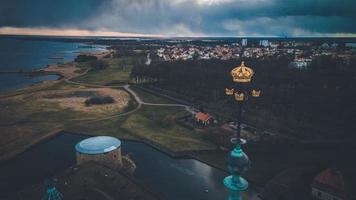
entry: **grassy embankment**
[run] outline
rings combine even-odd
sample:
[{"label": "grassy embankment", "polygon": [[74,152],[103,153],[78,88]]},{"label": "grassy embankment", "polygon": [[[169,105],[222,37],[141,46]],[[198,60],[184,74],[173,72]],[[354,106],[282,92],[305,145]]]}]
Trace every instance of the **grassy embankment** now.
[{"label": "grassy embankment", "polygon": [[[83,132],[96,135],[113,135],[121,138],[138,139],[146,141],[168,150],[175,152],[176,151],[183,151],[209,149],[215,149],[216,147],[210,143],[206,142],[201,135],[196,133],[192,130],[188,129],[177,124],[175,118],[188,114],[186,111],[178,107],[171,107],[149,106],[143,105],[141,109],[130,115],[123,117],[119,117],[88,123],[84,123],[76,124],[69,128],[69,130],[77,132]],[[99,72],[93,71],[74,80],[78,82],[105,85],[116,85],[116,83],[120,83],[129,82],[130,69],[133,68],[131,64],[138,63],[132,58],[124,58],[122,59],[116,59],[109,61],[110,64],[108,68]],[[144,102],[157,103],[175,103],[170,101],[145,92],[139,89],[132,88]],[[121,66],[124,63],[129,65],[125,67]]]},{"label": "grassy embankment", "polygon": [[132,87],[131,86],[131,90],[132,90],[140,97],[142,101],[151,103],[160,104],[176,104],[176,102],[174,102],[168,99],[160,97],[150,93],[144,91],[138,88]]},{"label": "grassy embankment", "polygon": [[192,130],[183,127],[176,123],[175,118],[185,113],[186,112],[179,108],[144,106],[138,111],[128,116],[124,117],[114,118],[107,120],[100,121],[88,124],[80,124],[70,128],[75,132],[83,132],[96,135],[113,135],[121,138],[134,139],[138,139],[146,141],[163,148],[175,152],[181,151],[215,149],[215,146],[203,140],[202,136]]},{"label": "grassy embankment", "polygon": [[[24,150],[33,144],[55,133],[56,131],[63,130],[70,126],[83,120],[100,118],[112,115],[117,113],[89,112],[81,112],[66,108],[61,107],[58,103],[45,101],[37,97],[35,93],[29,92],[31,93],[24,92],[24,94],[2,99],[0,99],[0,134],[1,138],[0,143],[0,159],[7,158]],[[57,83],[57,84],[44,89],[43,91],[48,90],[63,90],[77,88],[79,87],[75,85],[67,85],[63,83]]]},{"label": "grassy embankment", "polygon": [[[107,63],[109,64],[107,68],[103,70],[96,70],[90,71],[86,74],[83,76],[78,77],[73,79],[73,81],[93,84],[104,85],[119,85],[124,83],[128,83],[130,74],[133,65],[138,64],[139,60],[131,57],[127,57],[129,58],[106,59]],[[80,66],[82,65],[81,63]]]},{"label": "grassy embankment", "polygon": [[[160,147],[174,151],[178,151],[208,149],[214,149],[215,146],[203,140],[202,136],[189,129],[182,127],[176,123],[175,117],[187,114],[182,108],[176,108],[149,106],[142,106],[142,108],[133,114],[120,117],[114,116],[133,109],[138,105],[131,100],[128,107],[119,112],[114,113],[108,112],[83,112],[61,107],[58,103],[42,101],[36,98],[37,91],[47,91],[88,88],[78,85],[65,83],[64,81],[57,81],[52,83],[39,84],[35,86],[16,91],[16,95],[5,98],[0,98],[0,134],[1,138],[0,143],[0,160],[11,157],[23,151],[32,145],[52,135],[58,130],[64,130],[80,132],[95,135],[112,135],[121,138],[139,139],[148,141]],[[110,64],[107,69],[98,71],[91,71],[82,77],[78,77],[75,81],[80,81],[84,83],[100,84],[104,85],[119,84],[129,81],[129,70],[131,67],[130,63],[136,63],[132,57],[125,59],[121,59],[107,60]],[[156,103],[167,102],[167,101],[143,92],[138,92],[144,101]],[[85,65],[80,64],[81,70],[85,69]],[[124,68],[120,65],[129,64]]]}]

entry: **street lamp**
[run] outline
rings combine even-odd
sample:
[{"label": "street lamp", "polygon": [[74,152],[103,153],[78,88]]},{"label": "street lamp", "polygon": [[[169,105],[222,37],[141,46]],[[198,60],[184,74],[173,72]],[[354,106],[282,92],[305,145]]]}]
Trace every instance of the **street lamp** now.
[{"label": "street lamp", "polygon": [[251,82],[254,72],[251,68],[245,66],[243,61],[240,66],[235,68],[231,72],[233,79],[233,81],[237,83],[237,87],[232,89],[226,88],[225,91],[226,95],[231,96],[237,101],[238,106],[237,125],[237,129],[234,137],[231,141],[235,145],[234,149],[230,152],[227,163],[227,167],[231,175],[226,177],[223,182],[226,187],[228,188],[229,192],[228,200],[242,200],[241,191],[245,191],[248,187],[248,182],[240,176],[244,173],[250,168],[251,163],[247,155],[242,151],[241,145],[247,142],[240,137],[241,131],[241,121],[242,109],[244,102],[248,100],[250,96],[251,97],[260,97],[261,91],[256,89],[250,90],[247,88],[247,84]]}]

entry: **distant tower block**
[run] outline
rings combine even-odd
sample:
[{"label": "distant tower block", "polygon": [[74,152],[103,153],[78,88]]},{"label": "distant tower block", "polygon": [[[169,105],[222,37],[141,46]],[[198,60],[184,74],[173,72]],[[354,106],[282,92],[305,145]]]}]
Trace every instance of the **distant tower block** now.
[{"label": "distant tower block", "polygon": [[118,169],[122,167],[121,143],[119,139],[113,137],[105,136],[96,136],[98,137],[93,137],[85,139],[78,143],[75,147],[77,152],[76,157],[77,165],[79,165],[88,162],[95,162],[103,165],[108,167],[112,169]]},{"label": "distant tower block", "polygon": [[248,40],[246,39],[242,39],[241,42],[241,46],[244,46],[242,47],[247,46],[248,42]]}]

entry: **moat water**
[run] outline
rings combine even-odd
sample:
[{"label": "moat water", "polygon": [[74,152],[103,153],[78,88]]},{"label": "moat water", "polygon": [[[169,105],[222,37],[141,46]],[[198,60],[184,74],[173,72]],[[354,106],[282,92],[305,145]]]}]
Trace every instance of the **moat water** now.
[{"label": "moat water", "polygon": [[[219,170],[199,161],[192,159],[175,159],[156,149],[143,143],[123,140],[122,143],[122,150],[123,154],[131,153],[132,157],[136,164],[137,168],[133,176],[154,191],[160,193],[165,199],[174,200],[191,199],[200,200],[212,200],[223,199],[227,196],[227,192],[222,183],[223,178],[227,175],[224,171]],[[88,137],[88,136],[67,133],[63,133],[51,139],[41,143],[28,150],[11,160],[0,164],[0,199],[6,198],[7,196],[12,195],[21,189],[37,183],[41,183],[44,179],[49,178],[55,174],[71,166],[75,165],[75,151],[74,147],[76,143]]]}]

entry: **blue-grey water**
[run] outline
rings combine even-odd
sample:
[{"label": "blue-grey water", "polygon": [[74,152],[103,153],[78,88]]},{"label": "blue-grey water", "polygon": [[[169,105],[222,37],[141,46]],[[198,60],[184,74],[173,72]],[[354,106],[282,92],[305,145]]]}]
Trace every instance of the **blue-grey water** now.
[{"label": "blue-grey water", "polygon": [[[21,70],[26,71],[43,68],[50,64],[62,63],[74,60],[75,57],[81,52],[103,51],[107,47],[98,45],[93,48],[85,48],[85,44],[63,42],[41,41],[21,40],[16,38],[0,37],[0,71],[17,71]],[[47,80],[54,80],[58,79],[58,76],[54,75],[30,77],[25,75],[17,74],[0,74],[0,94],[6,93],[8,91],[31,85],[40,82]]]},{"label": "blue-grey water", "polygon": [[[171,200],[193,199],[198,200],[210,200],[225,199],[227,192],[222,183],[223,178],[227,175],[226,173],[196,160],[192,159],[175,159],[143,143],[128,141],[122,141],[122,150],[123,154],[130,152],[137,166],[134,176],[141,182],[160,194],[166,199]],[[4,198],[20,189],[33,184],[42,182],[45,178],[49,178],[56,173],[69,167],[75,165],[75,151],[74,147],[76,143],[88,137],[87,136],[65,133],[47,141],[42,143],[30,149],[11,160],[0,165],[0,199]]]}]

